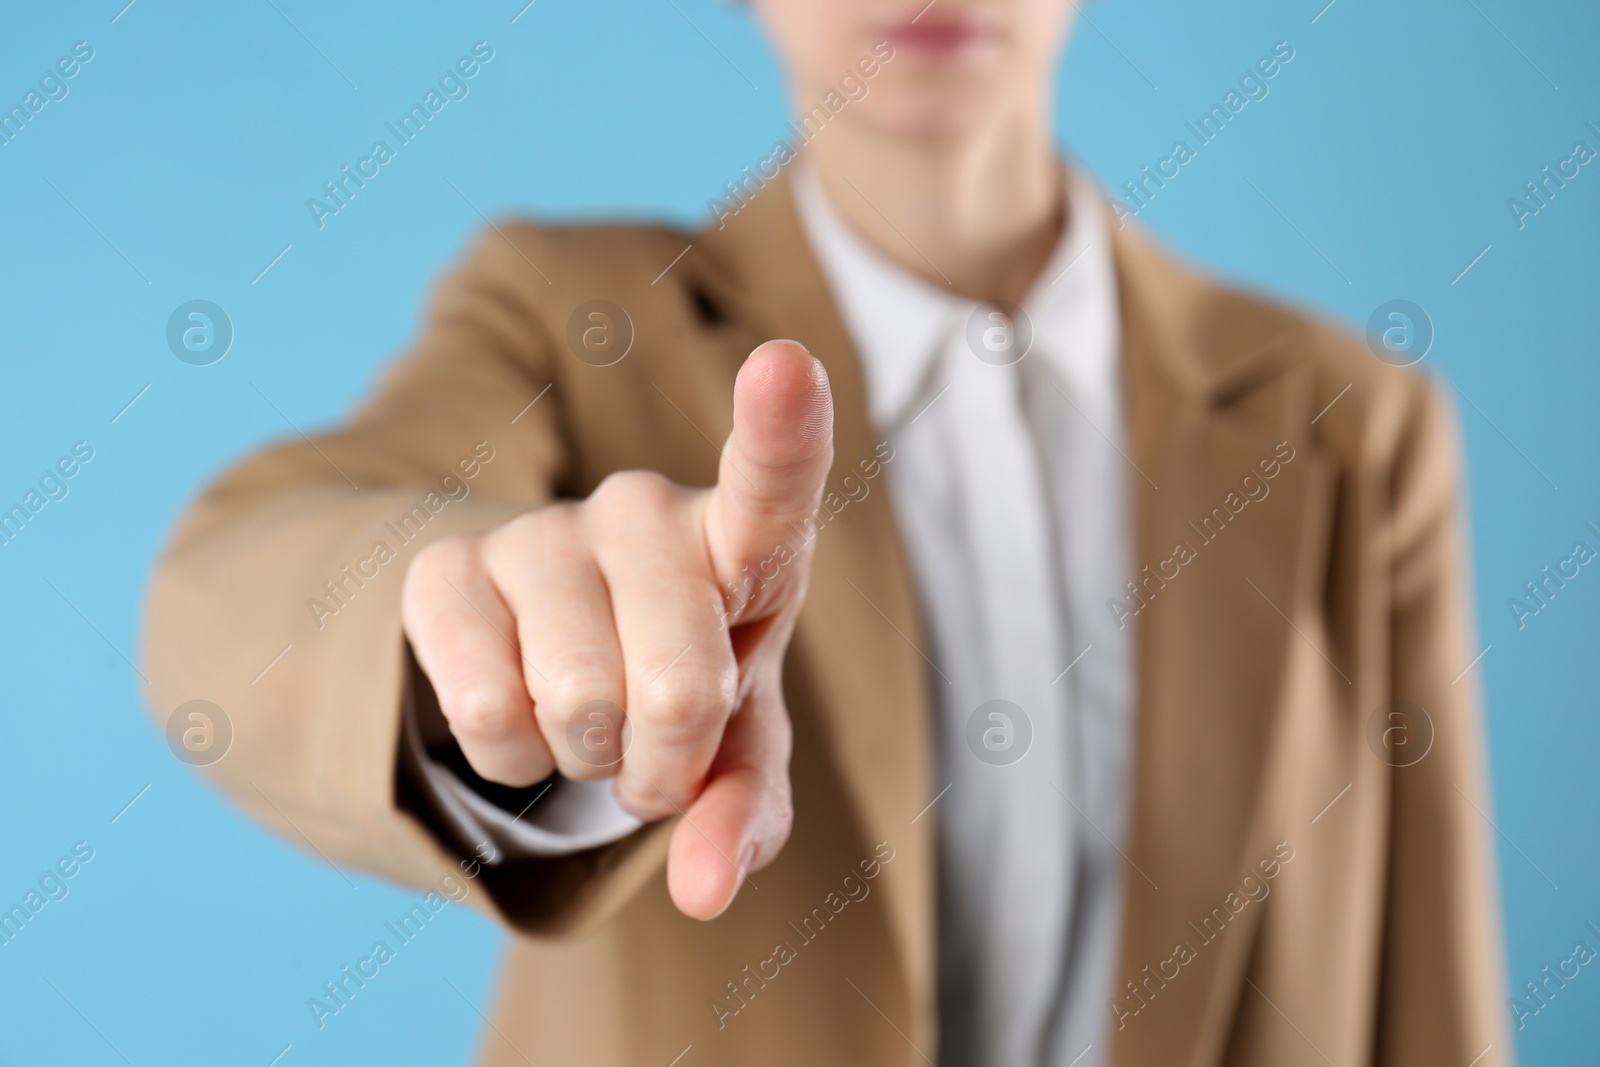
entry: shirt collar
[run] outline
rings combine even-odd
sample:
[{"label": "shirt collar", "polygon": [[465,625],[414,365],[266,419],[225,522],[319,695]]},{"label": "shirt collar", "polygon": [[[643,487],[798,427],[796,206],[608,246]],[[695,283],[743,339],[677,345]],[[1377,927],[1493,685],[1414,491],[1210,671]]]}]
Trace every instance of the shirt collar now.
[{"label": "shirt collar", "polygon": [[[887,259],[850,228],[830,202],[814,170],[802,163],[795,168],[794,194],[801,223],[863,365],[873,424],[883,433],[902,423],[928,385],[931,371],[950,336],[961,333],[980,304],[954,294]],[[1078,402],[1100,412],[1114,412],[1117,404],[1117,357],[1119,334],[1115,280],[1108,230],[1099,195],[1091,183],[1068,166],[1065,185],[1068,226],[1021,308],[1032,326],[1033,341],[1025,360],[1043,360],[1059,375]]]}]

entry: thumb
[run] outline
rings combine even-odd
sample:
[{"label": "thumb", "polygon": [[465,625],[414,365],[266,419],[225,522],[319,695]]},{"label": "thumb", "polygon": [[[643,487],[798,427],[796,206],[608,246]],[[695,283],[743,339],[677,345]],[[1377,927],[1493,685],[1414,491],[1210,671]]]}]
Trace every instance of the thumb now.
[{"label": "thumb", "polygon": [[716,576],[728,600],[730,621],[751,622],[774,613],[803,590],[810,540],[805,525],[819,503],[833,458],[833,410],[828,378],[822,364],[797,342],[777,339],[756,347],[739,371],[734,388],[734,428],[723,451],[717,485],[710,498],[705,516],[707,542]]}]

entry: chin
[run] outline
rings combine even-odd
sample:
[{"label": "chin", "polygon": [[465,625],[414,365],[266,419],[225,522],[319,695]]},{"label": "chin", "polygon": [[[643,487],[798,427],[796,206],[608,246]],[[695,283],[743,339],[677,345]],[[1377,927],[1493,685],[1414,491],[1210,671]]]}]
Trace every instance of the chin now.
[{"label": "chin", "polygon": [[984,85],[948,84],[886,87],[863,103],[862,116],[868,123],[893,136],[939,141],[957,140],[981,130],[990,122],[999,103],[999,94]]}]

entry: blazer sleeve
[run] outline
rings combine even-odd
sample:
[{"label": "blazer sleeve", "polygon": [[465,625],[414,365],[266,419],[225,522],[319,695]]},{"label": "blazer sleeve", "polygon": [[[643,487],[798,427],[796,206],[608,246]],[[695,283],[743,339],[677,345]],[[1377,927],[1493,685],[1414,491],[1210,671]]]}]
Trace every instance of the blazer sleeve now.
[{"label": "blazer sleeve", "polygon": [[1422,711],[1432,726],[1432,746],[1418,763],[1393,769],[1385,945],[1380,964],[1376,1063],[1386,1065],[1510,1065],[1515,1055],[1508,1032],[1497,881],[1477,679],[1481,664],[1467,669],[1479,652],[1465,572],[1464,502],[1455,421],[1437,387],[1413,377],[1414,389],[1392,476],[1391,568],[1392,612],[1391,668],[1394,700],[1400,703],[1412,744],[1421,742]]},{"label": "blazer sleeve", "polygon": [[536,271],[539,231],[523,225],[491,230],[437,292],[420,339],[347,426],[272,447],[239,464],[210,485],[182,518],[153,577],[146,608],[147,703],[160,728],[183,702],[202,698],[219,707],[231,728],[231,746],[205,772],[247,814],[336,867],[353,866],[404,883],[436,889],[445,874],[460,880],[477,906],[530,934],[576,933],[604,920],[664,863],[667,823],[646,827],[613,844],[565,856],[482,865],[429,802],[402,736],[402,709],[410,701],[433,705],[426,676],[412,664],[401,629],[400,594],[407,562],[420,547],[449,533],[487,529],[555,498],[568,460],[562,434],[560,364],[536,310],[545,281]]}]

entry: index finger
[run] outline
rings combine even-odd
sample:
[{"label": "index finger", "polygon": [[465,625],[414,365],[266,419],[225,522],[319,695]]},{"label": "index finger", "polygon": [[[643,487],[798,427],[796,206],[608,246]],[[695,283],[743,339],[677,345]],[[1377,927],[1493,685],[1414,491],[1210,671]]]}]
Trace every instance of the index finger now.
[{"label": "index finger", "polygon": [[[803,559],[808,551],[799,532],[819,503],[833,456],[833,407],[827,374],[821,363],[796,341],[778,340],[759,345],[745,361],[735,383],[734,428],[723,451],[718,483],[705,512],[706,539],[717,580],[724,589],[740,589],[747,574],[760,573],[763,580],[746,603],[736,594],[729,605],[744,623],[771,615],[790,600],[802,585]],[[769,578],[775,556],[778,569],[789,573]],[[784,566],[795,556],[803,557],[800,568]]]}]

